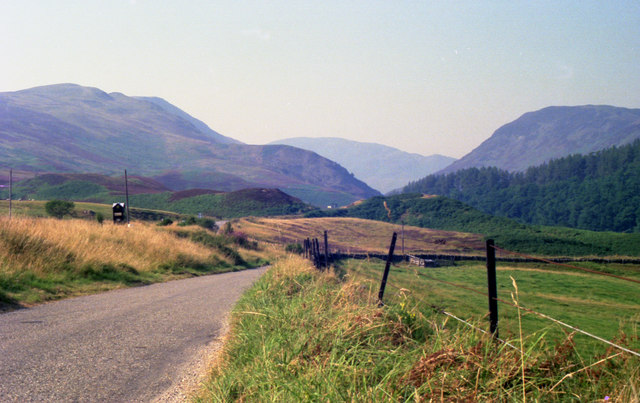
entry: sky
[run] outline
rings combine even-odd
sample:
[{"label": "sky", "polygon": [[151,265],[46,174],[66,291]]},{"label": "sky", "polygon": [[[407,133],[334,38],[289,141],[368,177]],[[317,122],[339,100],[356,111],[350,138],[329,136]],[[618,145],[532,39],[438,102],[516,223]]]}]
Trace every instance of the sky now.
[{"label": "sky", "polygon": [[358,141],[379,143],[422,155],[440,154],[458,158],[472,151],[501,126],[528,112],[554,105],[603,104],[640,109],[640,1],[589,1],[375,1],[302,1],[22,0],[0,0],[0,93],[56,83],[74,83],[130,96],[159,96],[201,120],[220,133],[249,144],[260,144],[291,137],[340,137]]}]

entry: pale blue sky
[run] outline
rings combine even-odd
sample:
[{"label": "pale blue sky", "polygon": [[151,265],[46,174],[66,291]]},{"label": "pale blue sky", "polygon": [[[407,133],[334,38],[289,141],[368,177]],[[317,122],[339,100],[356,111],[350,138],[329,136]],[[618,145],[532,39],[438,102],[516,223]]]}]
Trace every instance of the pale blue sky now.
[{"label": "pale blue sky", "polygon": [[503,125],[526,112],[552,105],[604,104],[640,108],[640,1],[212,1],[82,0],[76,1],[0,0],[0,91],[12,91],[47,84],[70,82],[128,95],[159,96],[171,102],[223,134],[248,143],[261,144],[290,136],[333,136],[368,142],[376,142],[427,155],[435,153],[461,158]]}]

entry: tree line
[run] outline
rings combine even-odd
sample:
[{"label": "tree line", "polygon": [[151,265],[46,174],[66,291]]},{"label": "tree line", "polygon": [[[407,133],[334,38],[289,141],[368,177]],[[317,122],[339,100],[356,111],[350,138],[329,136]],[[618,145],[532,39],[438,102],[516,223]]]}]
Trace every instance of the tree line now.
[{"label": "tree line", "polygon": [[561,226],[599,231],[640,232],[640,139],[628,145],[616,147],[585,155],[576,154],[550,161],[542,165],[530,168],[523,172],[510,172],[493,167],[471,168],[444,175],[431,175],[409,184],[403,189],[403,193],[416,192],[441,195],[464,202],[486,213],[513,218],[525,223],[542,225]]}]

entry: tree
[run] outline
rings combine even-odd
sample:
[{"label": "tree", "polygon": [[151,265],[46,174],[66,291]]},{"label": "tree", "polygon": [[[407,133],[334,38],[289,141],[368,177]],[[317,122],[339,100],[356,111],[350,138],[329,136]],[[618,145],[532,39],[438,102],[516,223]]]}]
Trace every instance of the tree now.
[{"label": "tree", "polygon": [[75,207],[74,203],[70,201],[56,200],[50,200],[45,205],[45,211],[51,216],[55,217],[59,219],[63,218],[66,215],[70,215]]}]

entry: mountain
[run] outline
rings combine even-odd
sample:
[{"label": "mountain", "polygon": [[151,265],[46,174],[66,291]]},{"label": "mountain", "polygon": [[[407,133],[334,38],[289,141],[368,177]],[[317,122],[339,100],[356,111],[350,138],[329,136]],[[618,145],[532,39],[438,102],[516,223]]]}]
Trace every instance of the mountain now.
[{"label": "mountain", "polygon": [[370,186],[384,193],[401,187],[412,181],[433,173],[451,164],[456,159],[440,155],[425,156],[418,154],[405,152],[395,148],[373,143],[366,143],[331,137],[316,138],[298,137],[275,141],[269,144],[284,144],[312,151],[322,156],[339,163]]},{"label": "mountain", "polygon": [[227,144],[242,144],[240,141],[224,136],[208,127],[205,123],[197,119],[161,98],[157,97],[134,97],[134,98],[150,102],[160,107],[167,112],[175,115],[184,119],[193,125],[200,131],[211,136],[216,142]]},{"label": "mountain", "polygon": [[573,154],[586,154],[615,146],[628,144],[640,137],[640,109],[631,109],[609,106],[586,105],[580,106],[547,107],[538,111],[526,113],[516,120],[501,127],[488,139],[470,153],[437,173],[444,174],[467,168],[492,166],[509,171],[523,171],[532,166],[540,165],[550,160]]},{"label": "mountain", "polygon": [[58,84],[14,92],[0,93],[0,164],[20,171],[118,174],[127,168],[131,174],[151,177],[174,190],[202,188],[230,191],[246,188],[278,188],[315,205],[342,204],[379,194],[364,183],[356,179],[343,167],[312,152],[282,145],[255,146],[242,144],[216,133],[201,122],[159,98],[133,98],[116,92],[108,94],[98,89],[71,84]]}]

